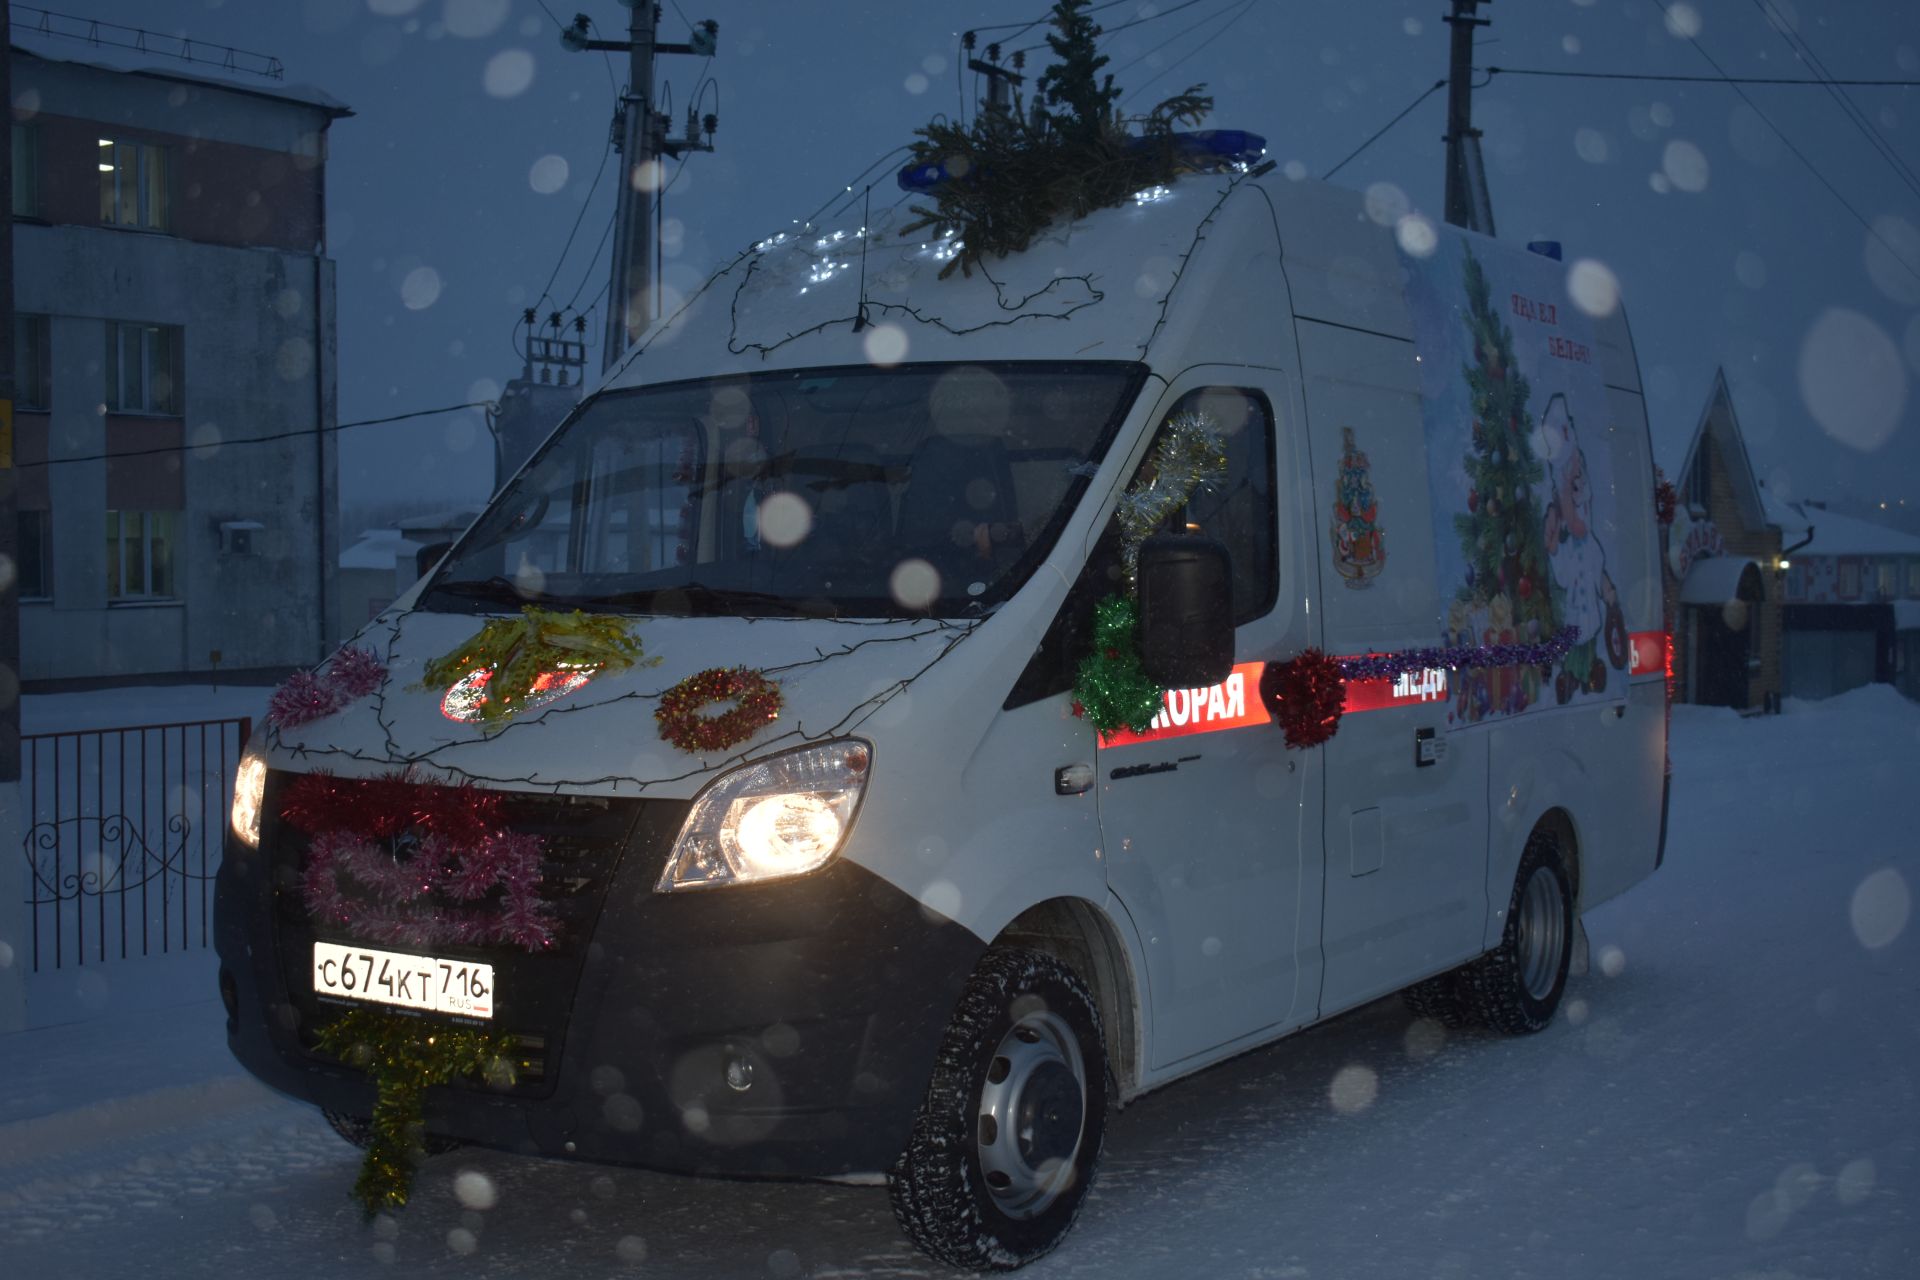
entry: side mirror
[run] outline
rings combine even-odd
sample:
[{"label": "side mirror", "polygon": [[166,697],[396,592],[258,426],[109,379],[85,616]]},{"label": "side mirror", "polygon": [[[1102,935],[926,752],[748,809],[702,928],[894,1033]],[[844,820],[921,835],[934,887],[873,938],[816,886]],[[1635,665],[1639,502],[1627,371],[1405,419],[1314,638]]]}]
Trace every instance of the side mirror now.
[{"label": "side mirror", "polygon": [[1230,555],[1225,546],[1213,538],[1187,533],[1157,533],[1143,541],[1137,565],[1141,655],[1147,676],[1166,688],[1202,687],[1222,682],[1233,670],[1234,648]]},{"label": "side mirror", "polygon": [[416,577],[425,577],[453,546],[452,541],[441,541],[420,548],[416,553]]}]

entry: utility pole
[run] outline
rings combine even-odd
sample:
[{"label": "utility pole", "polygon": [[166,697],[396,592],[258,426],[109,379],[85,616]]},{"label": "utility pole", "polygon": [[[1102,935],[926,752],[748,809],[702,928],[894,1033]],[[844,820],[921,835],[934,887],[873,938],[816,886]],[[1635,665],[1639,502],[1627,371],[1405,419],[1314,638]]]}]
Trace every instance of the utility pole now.
[{"label": "utility pole", "polygon": [[1024,53],[1016,50],[1011,57],[1012,68],[1000,65],[1000,46],[996,43],[986,46],[986,60],[971,56],[976,44],[976,32],[968,31],[963,34],[963,46],[968,55],[967,68],[986,78],[987,98],[983,106],[986,111],[1010,112],[1012,108],[1012,86],[1023,82]]},{"label": "utility pole", "polygon": [[590,39],[591,20],[581,14],[560,34],[563,46],[572,51],[625,51],[629,56],[629,81],[615,123],[624,179],[619,186],[602,371],[608,371],[653,319],[653,221],[661,204],[655,193],[664,186],[659,157],[713,149],[712,138],[718,118],[706,115],[704,141],[697,135],[697,104],[689,103],[686,138],[669,138],[670,118],[653,110],[653,59],[660,52],[712,57],[717,48],[717,23],[709,18],[696,26],[687,43],[664,43],[656,39],[660,8],[649,0],[621,0],[631,11],[627,41]]},{"label": "utility pole", "polygon": [[1495,231],[1480,144],[1481,132],[1471,125],[1473,38],[1477,28],[1489,25],[1491,20],[1476,16],[1477,5],[1492,0],[1453,0],[1453,10],[1443,18],[1451,27],[1445,191],[1445,221],[1492,237]]}]

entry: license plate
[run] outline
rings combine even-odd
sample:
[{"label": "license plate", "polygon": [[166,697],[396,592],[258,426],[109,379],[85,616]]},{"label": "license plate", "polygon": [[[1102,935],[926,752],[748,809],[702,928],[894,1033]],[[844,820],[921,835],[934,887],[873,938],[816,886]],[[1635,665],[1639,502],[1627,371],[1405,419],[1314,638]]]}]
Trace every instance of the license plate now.
[{"label": "license plate", "polygon": [[386,1004],[438,1013],[489,1019],[493,1016],[493,969],[489,964],[391,952],[315,941],[313,952],[313,987],[317,994],[352,1000]]}]

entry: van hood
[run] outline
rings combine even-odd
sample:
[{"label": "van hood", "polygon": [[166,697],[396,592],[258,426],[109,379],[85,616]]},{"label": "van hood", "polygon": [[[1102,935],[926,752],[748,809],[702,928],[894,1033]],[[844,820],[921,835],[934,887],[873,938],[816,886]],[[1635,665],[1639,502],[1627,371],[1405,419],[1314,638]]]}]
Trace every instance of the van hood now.
[{"label": "van hood", "polygon": [[[268,728],[267,761],[275,768],[362,776],[410,766],[426,776],[504,788],[549,788],[584,794],[688,798],[718,768],[814,741],[879,728],[872,722],[895,697],[970,635],[979,622],[942,620],[853,621],[813,619],[644,617],[632,620],[646,656],[630,670],[594,675],[586,683],[491,728],[449,716],[445,690],[420,687],[424,666],[469,642],[489,618],[485,615],[412,611],[372,623],[353,643],[376,653],[387,669],[381,688],[333,713],[297,726]],[[688,753],[663,739],[655,715],[662,693],[703,670],[739,666],[760,672],[779,686],[782,703],[777,719],[743,743],[711,754]],[[718,715],[728,708],[716,702],[705,714]]]}]

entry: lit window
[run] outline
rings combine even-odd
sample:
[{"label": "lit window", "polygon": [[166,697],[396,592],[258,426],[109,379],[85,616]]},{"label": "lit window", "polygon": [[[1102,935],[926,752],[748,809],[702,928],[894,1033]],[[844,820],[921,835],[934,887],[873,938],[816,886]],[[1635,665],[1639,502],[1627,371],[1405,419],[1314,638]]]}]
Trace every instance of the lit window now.
[{"label": "lit window", "polygon": [[50,362],[49,317],[41,315],[17,314],[15,324],[15,406],[17,410],[44,411],[50,407]]},{"label": "lit window", "polygon": [[163,231],[170,228],[169,153],[165,147],[99,138],[98,147],[102,224]]},{"label": "lit window", "polygon": [[178,512],[107,511],[106,520],[108,596],[110,600],[170,599],[174,593]]},{"label": "lit window", "polygon": [[49,599],[52,594],[51,527],[50,512],[45,510],[23,510],[18,512],[17,564],[20,599]]},{"label": "lit window", "polygon": [[15,217],[34,218],[40,215],[38,149],[38,127],[30,122],[14,122],[12,126],[12,212]]},{"label": "lit window", "polygon": [[118,323],[109,322],[106,327],[107,336],[105,401],[110,411],[173,415],[181,414],[182,331],[176,326]]}]

